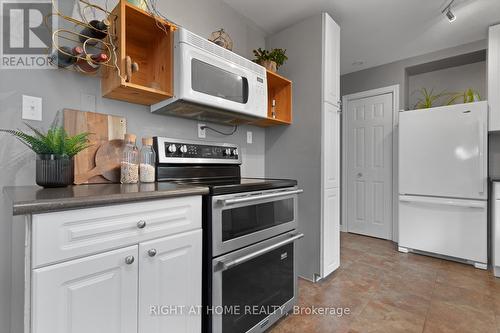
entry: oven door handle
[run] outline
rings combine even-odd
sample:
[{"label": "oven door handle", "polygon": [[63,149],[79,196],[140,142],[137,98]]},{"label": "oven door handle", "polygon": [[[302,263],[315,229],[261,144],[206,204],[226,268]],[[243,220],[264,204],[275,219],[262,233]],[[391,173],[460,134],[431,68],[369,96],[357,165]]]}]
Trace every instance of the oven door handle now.
[{"label": "oven door handle", "polygon": [[285,191],[267,194],[251,196],[239,198],[227,199],[221,199],[217,201],[223,205],[229,205],[248,202],[255,201],[263,199],[274,198],[291,195],[298,194],[302,193],[304,191],[301,189],[296,189],[298,190]]},{"label": "oven door handle", "polygon": [[253,259],[259,256],[269,252],[283,246],[293,242],[299,239],[304,237],[304,234],[290,234],[291,237],[272,245],[241,257],[231,261],[219,261],[219,265],[223,268],[220,269],[223,271],[231,268]]}]

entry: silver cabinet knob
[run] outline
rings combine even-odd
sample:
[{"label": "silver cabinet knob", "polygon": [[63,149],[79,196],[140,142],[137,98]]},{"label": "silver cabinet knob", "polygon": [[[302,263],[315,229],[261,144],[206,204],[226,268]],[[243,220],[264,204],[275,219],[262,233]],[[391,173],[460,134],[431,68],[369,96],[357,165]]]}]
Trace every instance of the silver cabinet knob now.
[{"label": "silver cabinet knob", "polygon": [[156,256],[157,252],[157,250],[155,249],[150,249],[149,251],[148,249],[148,254],[151,258],[152,257]]},{"label": "silver cabinet knob", "polygon": [[357,176],[359,178],[360,178],[364,175],[362,173],[358,173]]},{"label": "silver cabinet knob", "polygon": [[137,227],[140,229],[142,229],[146,227],[146,221],[142,220],[141,220],[137,223]]},{"label": "silver cabinet knob", "polygon": [[127,256],[125,259],[125,263],[129,265],[133,264],[135,260],[134,256]]}]

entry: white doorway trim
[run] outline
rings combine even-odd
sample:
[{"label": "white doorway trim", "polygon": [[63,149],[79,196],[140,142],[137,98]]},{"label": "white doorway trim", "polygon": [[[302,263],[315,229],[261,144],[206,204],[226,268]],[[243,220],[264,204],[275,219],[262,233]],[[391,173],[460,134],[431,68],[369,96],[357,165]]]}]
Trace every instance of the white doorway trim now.
[{"label": "white doorway trim", "polygon": [[398,159],[398,135],[397,131],[399,120],[399,100],[400,86],[398,85],[391,86],[375,89],[342,96],[342,107],[343,109],[341,125],[342,123],[342,141],[341,145],[342,151],[342,157],[341,168],[342,174],[341,178],[342,182],[341,208],[341,219],[342,223],[341,228],[341,232],[347,232],[347,220],[346,216],[347,208],[347,194],[346,163],[347,158],[346,149],[346,114],[347,106],[350,101],[365,98],[391,93],[393,97],[393,119],[392,152],[392,180],[393,184],[392,195],[393,199],[392,210],[392,219],[393,223],[392,230],[392,240],[396,242],[398,241]]}]

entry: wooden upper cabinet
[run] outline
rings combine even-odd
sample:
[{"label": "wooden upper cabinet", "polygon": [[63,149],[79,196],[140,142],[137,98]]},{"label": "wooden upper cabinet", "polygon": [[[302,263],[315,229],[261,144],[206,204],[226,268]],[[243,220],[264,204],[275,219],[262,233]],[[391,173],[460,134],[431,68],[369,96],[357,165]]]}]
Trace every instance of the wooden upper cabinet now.
[{"label": "wooden upper cabinet", "polygon": [[323,101],[334,105],[339,105],[340,99],[340,28],[337,24],[328,14],[324,13],[323,16],[323,64],[324,68],[323,81]]},{"label": "wooden upper cabinet", "polygon": [[489,131],[500,131],[500,24],[489,27],[488,46],[488,62],[487,66],[488,86],[489,122]]},{"label": "wooden upper cabinet", "polygon": [[279,125],[290,125],[292,122],[292,83],[293,82],[278,74],[267,70],[268,105],[267,119],[259,121],[256,125],[265,127]]},{"label": "wooden upper cabinet", "polygon": [[[130,4],[125,0],[121,0],[112,13],[112,35],[116,36],[113,42],[117,48],[116,52],[117,62],[120,72],[116,68],[103,66],[102,91],[103,97],[110,98],[143,105],[151,105],[173,96],[173,33],[176,28],[173,24],[152,16],[148,13]],[[139,69],[128,80],[127,73],[127,55],[134,62],[138,64]]]}]

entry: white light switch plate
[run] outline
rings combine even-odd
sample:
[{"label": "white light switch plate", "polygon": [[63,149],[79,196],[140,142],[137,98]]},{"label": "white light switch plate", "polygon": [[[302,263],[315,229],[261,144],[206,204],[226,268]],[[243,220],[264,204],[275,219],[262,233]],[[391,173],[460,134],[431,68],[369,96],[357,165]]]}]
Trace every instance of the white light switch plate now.
[{"label": "white light switch plate", "polygon": [[22,119],[27,120],[31,120],[42,121],[42,98],[25,95],[22,95]]},{"label": "white light switch plate", "polygon": [[202,128],[204,129],[200,128],[206,125],[205,124],[199,123],[198,124],[198,138],[206,138],[206,129]]},{"label": "white light switch plate", "polygon": [[248,144],[252,144],[253,142],[253,133],[251,131],[247,131],[247,142]]}]

